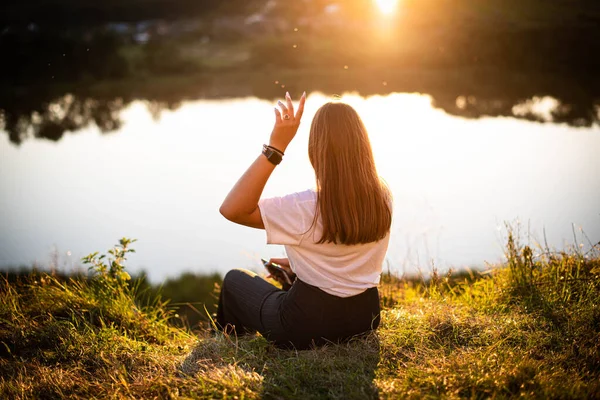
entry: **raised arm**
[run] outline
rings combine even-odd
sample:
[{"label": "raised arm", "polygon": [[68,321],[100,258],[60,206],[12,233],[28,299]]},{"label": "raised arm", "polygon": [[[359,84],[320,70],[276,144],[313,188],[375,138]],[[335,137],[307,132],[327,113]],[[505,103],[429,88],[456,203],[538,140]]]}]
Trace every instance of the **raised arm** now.
[{"label": "raised arm", "polygon": [[[276,166],[269,161],[265,155],[261,154],[250,166],[233,187],[223,202],[219,211],[226,219],[239,224],[260,229],[264,229],[258,203],[267,181]],[[275,124],[270,137],[269,145],[283,153],[297,132],[303,112],[306,96],[305,92],[301,98],[296,113],[290,95],[286,92],[286,105],[279,100],[278,104],[282,111],[275,107]]]}]

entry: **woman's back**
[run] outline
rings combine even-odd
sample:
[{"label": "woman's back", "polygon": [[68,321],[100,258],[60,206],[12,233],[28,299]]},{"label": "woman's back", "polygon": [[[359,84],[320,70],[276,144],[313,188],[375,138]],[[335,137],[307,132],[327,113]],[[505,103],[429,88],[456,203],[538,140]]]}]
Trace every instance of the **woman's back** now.
[{"label": "woman's back", "polygon": [[318,243],[323,235],[323,224],[320,218],[315,219],[315,212],[317,208],[317,194],[313,189],[284,196],[260,200],[259,205],[267,236],[267,243],[284,245],[292,269],[299,279],[330,294],[342,297],[354,296],[378,284],[389,241],[389,234],[379,241],[349,245],[337,244],[330,242]]}]

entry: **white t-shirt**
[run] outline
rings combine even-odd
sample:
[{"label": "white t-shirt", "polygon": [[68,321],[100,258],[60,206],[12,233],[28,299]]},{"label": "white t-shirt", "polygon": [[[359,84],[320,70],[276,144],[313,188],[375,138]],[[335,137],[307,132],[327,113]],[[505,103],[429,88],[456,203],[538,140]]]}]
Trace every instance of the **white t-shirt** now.
[{"label": "white t-shirt", "polygon": [[267,236],[267,243],[284,245],[292,269],[299,279],[330,294],[342,297],[348,297],[359,294],[367,289],[378,285],[389,240],[389,231],[384,239],[366,244],[346,245],[329,243],[315,244],[322,236],[322,223],[319,218],[311,229],[316,208],[317,194],[313,189],[280,197],[262,199],[258,202]]}]

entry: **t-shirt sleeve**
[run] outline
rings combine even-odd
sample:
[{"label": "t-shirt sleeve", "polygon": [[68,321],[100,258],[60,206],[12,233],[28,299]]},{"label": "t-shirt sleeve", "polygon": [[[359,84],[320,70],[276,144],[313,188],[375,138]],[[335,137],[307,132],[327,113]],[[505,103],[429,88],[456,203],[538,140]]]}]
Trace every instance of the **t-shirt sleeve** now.
[{"label": "t-shirt sleeve", "polygon": [[303,236],[308,228],[307,221],[309,225],[312,221],[308,221],[310,218],[305,198],[306,194],[302,192],[300,193],[295,193],[281,197],[262,199],[258,203],[260,210],[267,237],[267,244],[296,245],[300,244]]}]

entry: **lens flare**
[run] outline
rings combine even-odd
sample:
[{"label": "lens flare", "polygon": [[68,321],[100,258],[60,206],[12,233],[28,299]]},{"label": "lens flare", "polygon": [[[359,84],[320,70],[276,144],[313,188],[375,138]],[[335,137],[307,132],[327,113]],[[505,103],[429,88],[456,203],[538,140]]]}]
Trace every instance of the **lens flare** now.
[{"label": "lens flare", "polygon": [[375,3],[379,9],[383,14],[389,15],[393,14],[396,10],[398,6],[398,0],[374,0]]}]

